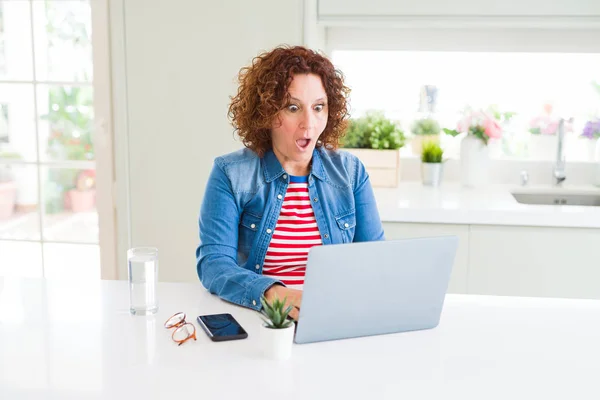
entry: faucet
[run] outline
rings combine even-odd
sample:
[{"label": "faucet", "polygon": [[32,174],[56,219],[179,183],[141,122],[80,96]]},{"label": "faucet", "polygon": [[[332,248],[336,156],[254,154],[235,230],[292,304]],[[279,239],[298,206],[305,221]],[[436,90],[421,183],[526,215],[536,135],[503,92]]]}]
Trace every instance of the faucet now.
[{"label": "faucet", "polygon": [[[557,138],[558,136],[557,152],[555,164],[553,170],[554,181],[555,185],[560,185],[566,178],[566,171],[565,173],[566,162],[564,148],[565,134],[565,130],[564,126],[565,122],[564,118],[561,118],[559,122],[558,131]],[[570,122],[573,120],[571,118]]]},{"label": "faucet", "polygon": [[521,185],[526,187],[529,181],[529,175],[527,171],[526,170],[522,170],[520,175],[521,177]]}]

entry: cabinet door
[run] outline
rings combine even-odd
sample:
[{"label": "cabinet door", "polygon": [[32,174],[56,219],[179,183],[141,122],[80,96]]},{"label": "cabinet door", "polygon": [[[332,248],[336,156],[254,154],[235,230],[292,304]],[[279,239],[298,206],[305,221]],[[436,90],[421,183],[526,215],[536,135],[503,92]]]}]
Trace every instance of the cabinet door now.
[{"label": "cabinet door", "polygon": [[531,227],[489,226],[471,226],[470,239],[468,282],[469,293],[482,294],[521,296],[575,298],[600,298],[600,256],[598,250],[600,243],[600,229]]},{"label": "cabinet door", "polygon": [[468,225],[433,224],[384,222],[383,225],[387,240],[409,238],[438,236],[449,235],[455,235],[459,237],[459,245],[455,259],[448,290],[449,293],[467,293],[468,248],[469,244]]}]

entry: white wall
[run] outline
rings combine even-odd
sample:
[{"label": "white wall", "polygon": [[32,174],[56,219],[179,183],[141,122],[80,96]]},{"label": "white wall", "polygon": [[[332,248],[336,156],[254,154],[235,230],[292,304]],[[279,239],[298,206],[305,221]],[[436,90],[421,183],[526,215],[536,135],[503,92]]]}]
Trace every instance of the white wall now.
[{"label": "white wall", "polygon": [[[115,125],[117,174],[119,240],[119,277],[124,280],[127,276],[124,252],[128,246],[126,212],[127,172],[129,181],[131,245],[158,246],[160,254],[160,281],[197,281],[195,266],[195,249],[198,242],[197,217],[207,179],[214,157],[241,147],[240,142],[234,139],[226,114],[230,95],[234,93],[236,72],[261,51],[283,43],[302,44],[302,0],[202,1],[190,0],[114,0],[111,11],[113,36],[113,85],[115,93],[116,121]],[[126,150],[129,154],[129,166],[126,161]]]}]

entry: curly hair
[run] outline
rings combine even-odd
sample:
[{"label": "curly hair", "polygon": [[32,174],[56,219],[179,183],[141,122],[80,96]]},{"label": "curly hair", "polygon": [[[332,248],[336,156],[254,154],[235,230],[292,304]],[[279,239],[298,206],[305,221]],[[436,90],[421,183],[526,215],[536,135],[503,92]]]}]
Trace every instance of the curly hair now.
[{"label": "curly hair", "polygon": [[244,145],[254,151],[261,157],[272,147],[271,138],[272,123],[277,114],[289,104],[290,98],[288,90],[295,74],[314,74],[320,76],[327,96],[328,112],[328,122],[316,145],[317,147],[324,146],[329,149],[337,149],[341,138],[345,133],[349,116],[347,100],[350,90],[344,83],[344,77],[341,71],[335,69],[331,61],[321,54],[301,46],[281,46],[259,55],[252,60],[252,64],[241,69],[238,76],[239,86],[236,96],[231,98],[228,115],[236,132],[242,140]]}]

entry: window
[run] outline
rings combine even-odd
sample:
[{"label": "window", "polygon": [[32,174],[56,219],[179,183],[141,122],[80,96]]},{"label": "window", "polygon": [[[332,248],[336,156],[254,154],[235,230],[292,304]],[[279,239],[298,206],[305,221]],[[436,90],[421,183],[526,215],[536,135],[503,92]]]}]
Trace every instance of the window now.
[{"label": "window", "polygon": [[73,277],[100,278],[99,214],[96,190],[96,166],[97,152],[93,139],[95,82],[92,65],[92,12],[91,1],[15,1],[0,0],[0,275],[61,277],[68,279]]},{"label": "window", "polygon": [[[515,113],[504,125],[503,138],[495,143],[492,153],[495,158],[522,159],[552,159],[556,153],[556,133],[560,116],[574,117],[573,124],[567,124],[567,156],[569,160],[594,161],[595,140],[582,136],[586,123],[600,118],[600,53],[483,52],[375,50],[337,50],[333,48],[332,57],[334,64],[343,71],[352,90],[351,103],[353,116],[359,116],[371,109],[383,110],[387,116],[398,121],[409,136],[413,120],[422,117],[421,94],[425,86],[434,87],[437,94],[433,116],[444,128],[455,129],[464,108],[487,109],[492,105],[497,111]],[[449,157],[458,157],[458,139],[442,134],[442,142]],[[408,145],[403,151],[411,152]]]}]

